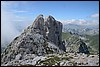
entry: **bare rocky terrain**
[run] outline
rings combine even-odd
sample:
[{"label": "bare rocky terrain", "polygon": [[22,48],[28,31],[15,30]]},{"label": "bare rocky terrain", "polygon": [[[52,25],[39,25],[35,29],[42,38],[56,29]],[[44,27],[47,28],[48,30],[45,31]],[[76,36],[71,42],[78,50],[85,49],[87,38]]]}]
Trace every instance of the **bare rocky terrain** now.
[{"label": "bare rocky terrain", "polygon": [[66,53],[62,54],[50,54],[43,56],[38,56],[34,54],[29,54],[25,55],[23,59],[19,60],[21,59],[19,59],[20,55],[17,55],[16,59],[13,60],[5,64],[2,64],[2,66],[99,66],[99,55],[89,55],[82,53]]}]

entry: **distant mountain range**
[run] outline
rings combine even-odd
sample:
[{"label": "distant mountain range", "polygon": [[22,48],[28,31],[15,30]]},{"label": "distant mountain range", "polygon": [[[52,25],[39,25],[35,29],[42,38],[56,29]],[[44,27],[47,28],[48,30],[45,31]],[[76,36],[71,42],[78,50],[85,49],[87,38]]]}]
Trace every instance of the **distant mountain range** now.
[{"label": "distant mountain range", "polygon": [[70,32],[74,34],[81,35],[94,35],[99,34],[99,25],[97,26],[89,26],[83,25],[71,24],[65,24],[67,25],[63,25],[63,32]]}]

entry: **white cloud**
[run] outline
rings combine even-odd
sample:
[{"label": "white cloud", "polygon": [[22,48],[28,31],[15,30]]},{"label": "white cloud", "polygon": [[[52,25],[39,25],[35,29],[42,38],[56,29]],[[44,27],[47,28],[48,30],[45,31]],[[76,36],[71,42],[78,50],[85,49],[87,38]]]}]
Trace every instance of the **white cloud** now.
[{"label": "white cloud", "polygon": [[18,12],[23,13],[23,12],[27,12],[29,11],[21,10],[16,10],[17,11],[13,10],[15,11],[11,11],[15,13],[17,12],[18,14]]},{"label": "white cloud", "polygon": [[[1,2],[1,46],[6,46],[6,44],[5,43],[7,42],[10,43],[15,37],[18,36],[21,32],[19,32],[19,30],[17,29],[19,25],[21,28],[19,29],[26,28],[26,26],[28,26],[31,22],[27,19],[27,17],[17,15],[13,11],[9,11],[7,9],[9,5],[11,5],[11,3],[14,4],[13,2],[5,2],[5,1],[3,1]],[[23,11],[19,11],[19,12],[23,12]],[[9,3],[10,3],[10,4]],[[18,12],[18,11],[17,11]]]},{"label": "white cloud", "polygon": [[[65,24],[77,24],[77,25],[92,25],[92,26],[95,26],[99,24],[99,14],[97,13],[91,15],[91,16],[88,16],[88,19],[91,19],[91,20],[86,20],[86,19],[70,19],[70,20],[58,20],[61,21],[65,25]],[[95,19],[93,19],[94,17]],[[92,19],[91,18],[92,18]]]},{"label": "white cloud", "polygon": [[86,20],[82,19],[76,20],[77,19],[73,19],[69,20],[58,20],[60,21],[64,24],[82,24],[86,23]]},{"label": "white cloud", "polygon": [[[27,12],[33,12],[34,11],[34,7],[32,7],[32,6],[34,2],[32,1],[33,2],[27,1],[1,1],[1,7],[4,7],[7,11],[16,12],[22,12],[20,13]],[[32,8],[29,8],[30,7]]]},{"label": "white cloud", "polygon": [[90,16],[92,18],[99,18],[99,13],[97,13]]},{"label": "white cloud", "polygon": [[96,23],[99,23],[95,20],[90,20],[80,19],[76,20],[78,19],[73,19],[69,20],[58,20],[61,22],[65,25],[66,24],[71,24],[84,25],[93,25],[91,26],[95,25],[99,25]]},{"label": "white cloud", "polygon": [[5,44],[5,41],[10,42],[13,38],[19,34],[19,32],[16,28],[15,25],[17,25],[13,23],[15,22],[11,22],[14,18],[15,20],[15,15],[2,9],[1,10],[1,43],[4,47],[5,46],[4,42]]}]

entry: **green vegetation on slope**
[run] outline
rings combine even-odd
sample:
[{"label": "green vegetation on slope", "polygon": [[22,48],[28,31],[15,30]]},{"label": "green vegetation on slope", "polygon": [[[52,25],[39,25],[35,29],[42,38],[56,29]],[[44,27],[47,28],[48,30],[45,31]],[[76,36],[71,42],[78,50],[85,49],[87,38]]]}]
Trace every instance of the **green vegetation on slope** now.
[{"label": "green vegetation on slope", "polygon": [[69,32],[68,32],[62,32],[62,39],[65,40],[63,39],[67,39],[72,36],[71,35]]},{"label": "green vegetation on slope", "polygon": [[89,35],[85,36],[89,39],[89,46],[90,46],[96,50],[99,51],[99,33],[98,35],[90,36]]},{"label": "green vegetation on slope", "polygon": [[[86,40],[82,40],[86,43],[90,43],[86,46],[88,46],[90,52],[94,53],[95,52],[99,52],[99,34],[95,35],[84,35],[86,36]],[[79,37],[75,35],[74,36],[67,32],[62,32],[62,38],[63,40],[67,40],[69,43],[70,44],[77,44],[77,48],[78,47]],[[75,48],[76,50],[76,45],[73,45],[73,50]]]}]

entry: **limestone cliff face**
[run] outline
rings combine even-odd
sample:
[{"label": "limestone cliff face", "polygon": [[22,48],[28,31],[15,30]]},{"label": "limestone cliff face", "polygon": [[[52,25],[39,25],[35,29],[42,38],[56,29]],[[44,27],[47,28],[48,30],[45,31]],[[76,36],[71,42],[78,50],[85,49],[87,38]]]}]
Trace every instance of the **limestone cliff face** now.
[{"label": "limestone cliff face", "polygon": [[32,26],[35,28],[33,29],[38,29],[40,34],[44,36],[44,39],[45,37],[48,41],[53,43],[60,48],[65,51],[65,48],[63,44],[62,43],[62,26],[63,26],[61,22],[57,21],[51,16],[49,16],[44,19],[43,16],[44,15],[39,15],[34,22]]}]

